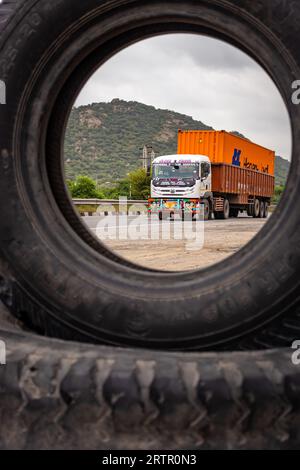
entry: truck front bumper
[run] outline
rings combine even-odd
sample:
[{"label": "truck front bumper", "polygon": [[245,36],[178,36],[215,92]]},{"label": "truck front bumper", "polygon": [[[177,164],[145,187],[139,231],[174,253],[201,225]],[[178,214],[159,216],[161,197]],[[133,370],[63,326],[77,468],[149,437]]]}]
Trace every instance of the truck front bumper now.
[{"label": "truck front bumper", "polygon": [[148,213],[162,213],[160,212],[169,213],[189,213],[193,214],[200,213],[202,208],[203,201],[196,199],[158,199],[152,198],[148,200]]}]

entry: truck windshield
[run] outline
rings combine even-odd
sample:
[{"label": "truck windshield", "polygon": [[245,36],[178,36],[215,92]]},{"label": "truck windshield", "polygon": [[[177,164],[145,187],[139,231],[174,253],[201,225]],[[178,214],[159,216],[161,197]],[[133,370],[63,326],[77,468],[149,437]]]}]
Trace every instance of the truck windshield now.
[{"label": "truck windshield", "polygon": [[170,164],[166,165],[158,164],[153,164],[153,178],[159,178],[163,179],[168,178],[190,178],[199,179],[199,164],[191,164],[187,165],[179,164]]}]

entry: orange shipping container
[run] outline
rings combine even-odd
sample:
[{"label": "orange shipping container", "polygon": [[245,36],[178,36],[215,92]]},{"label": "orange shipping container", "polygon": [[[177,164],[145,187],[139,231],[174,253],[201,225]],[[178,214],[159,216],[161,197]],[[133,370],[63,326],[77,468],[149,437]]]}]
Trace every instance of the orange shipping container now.
[{"label": "orange shipping container", "polygon": [[196,154],[205,155],[209,157],[212,163],[223,163],[261,172],[266,173],[270,175],[274,175],[275,159],[275,152],[271,150],[267,149],[248,140],[231,134],[225,131],[183,131],[179,130],[178,135],[178,154]]}]

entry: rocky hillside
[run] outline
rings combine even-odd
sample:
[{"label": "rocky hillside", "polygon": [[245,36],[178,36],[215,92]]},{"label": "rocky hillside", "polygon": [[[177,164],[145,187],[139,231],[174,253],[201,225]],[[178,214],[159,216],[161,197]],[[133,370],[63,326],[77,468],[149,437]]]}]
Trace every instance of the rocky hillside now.
[{"label": "rocky hillside", "polygon": [[286,182],[290,167],[290,162],[283,158],[279,156],[276,156],[275,166],[276,184],[276,185],[280,186],[284,186]]},{"label": "rocky hillside", "polygon": [[[65,149],[66,174],[69,179],[81,174],[88,175],[102,184],[108,182],[112,183],[121,178],[125,177],[127,173],[141,166],[141,148],[146,144],[152,145],[156,155],[176,153],[177,149],[177,129],[196,129],[211,130],[212,128],[199,121],[195,121],[192,117],[167,110],[163,110],[136,102],[129,102],[115,99],[108,103],[97,103],[72,109],[66,134]],[[288,161],[278,158],[278,183],[284,181],[289,167]]]}]

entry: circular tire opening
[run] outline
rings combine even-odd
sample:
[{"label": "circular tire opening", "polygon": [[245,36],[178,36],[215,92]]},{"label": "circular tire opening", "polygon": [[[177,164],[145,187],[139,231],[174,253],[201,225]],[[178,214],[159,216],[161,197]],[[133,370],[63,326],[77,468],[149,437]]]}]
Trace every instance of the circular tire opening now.
[{"label": "circular tire opening", "polygon": [[[290,124],[284,103],[274,85],[263,69],[242,52],[228,44],[203,35],[169,34],[142,41],[117,54],[100,67],[82,89],[71,112],[66,130],[64,148],[65,177],[74,204],[86,226],[104,245],[121,257],[144,268],[165,271],[183,271],[204,268],[220,261],[235,253],[257,234],[267,220],[253,220],[253,202],[259,194],[260,219],[264,219],[265,204],[274,211],[286,181],[290,162],[278,155],[291,156]],[[179,166],[154,163],[163,159],[178,160]],[[215,164],[235,165],[230,174]],[[202,175],[206,164],[202,159],[202,155],[209,159],[209,172]],[[220,224],[212,221],[231,218],[229,222]],[[275,193],[273,180],[265,175],[275,175]],[[188,163],[187,158],[193,158],[195,163]],[[200,223],[189,224],[193,220]]]}]

